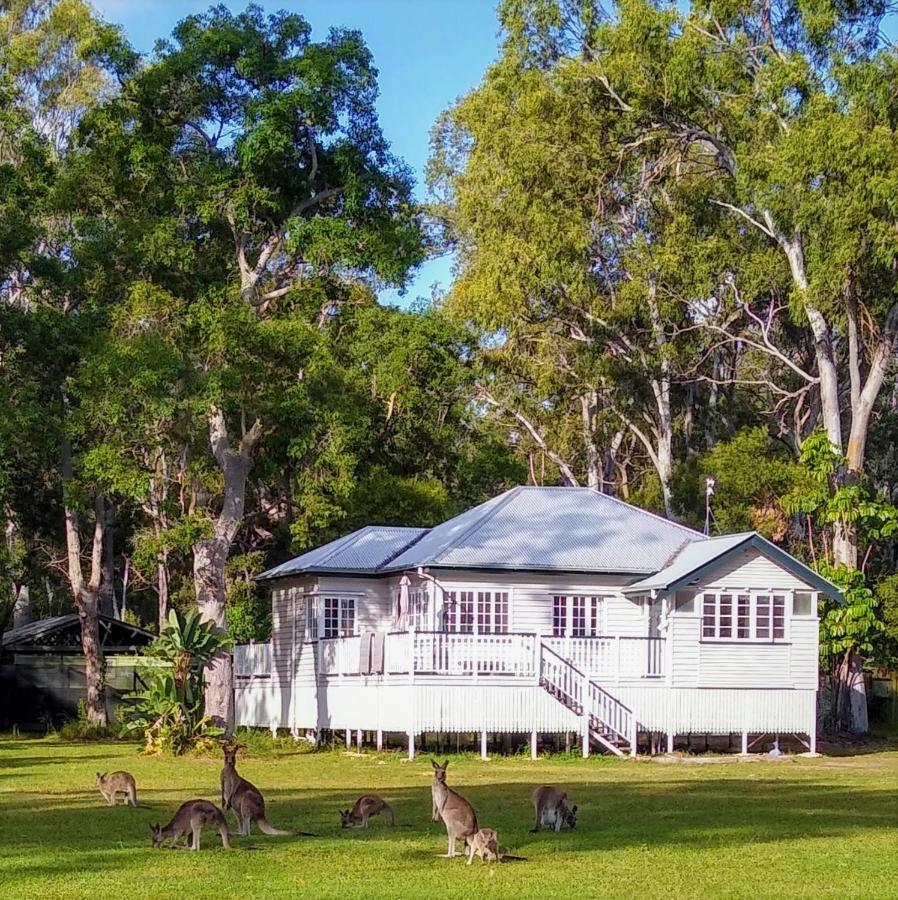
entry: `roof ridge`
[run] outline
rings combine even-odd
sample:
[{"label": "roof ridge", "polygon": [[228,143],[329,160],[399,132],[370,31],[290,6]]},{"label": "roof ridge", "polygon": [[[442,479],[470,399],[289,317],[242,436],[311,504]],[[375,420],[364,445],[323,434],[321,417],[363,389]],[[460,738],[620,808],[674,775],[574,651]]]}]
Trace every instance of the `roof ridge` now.
[{"label": "roof ridge", "polygon": [[431,556],[432,562],[438,562],[440,558],[451,546],[460,542],[473,534],[494,517],[499,510],[503,509],[512,498],[518,494],[522,486],[518,485],[496,498],[495,506],[468,528],[442,545]]},{"label": "roof ridge", "polygon": [[690,535],[697,536],[704,540],[710,540],[709,536],[705,535],[697,530],[682,524],[674,520],[650,511],[636,505],[620,499],[612,495],[602,492],[595,488],[591,488],[587,487],[586,489],[607,500],[639,512],[667,524],[689,533]]},{"label": "roof ridge", "polygon": [[[422,528],[417,529],[419,533],[414,538],[390,555],[377,566],[375,568],[375,572],[380,572],[385,569],[388,565],[400,555],[408,550],[425,537],[425,535],[429,534],[432,528]],[[414,526],[401,526],[402,528],[412,530]]]}]

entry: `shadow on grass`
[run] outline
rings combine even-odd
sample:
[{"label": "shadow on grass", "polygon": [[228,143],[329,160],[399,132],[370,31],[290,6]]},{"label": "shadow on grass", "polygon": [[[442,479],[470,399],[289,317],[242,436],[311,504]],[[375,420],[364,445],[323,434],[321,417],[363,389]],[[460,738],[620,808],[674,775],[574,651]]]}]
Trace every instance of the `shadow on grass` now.
[{"label": "shadow on grass", "polygon": [[[579,805],[578,827],[574,831],[529,833],[532,822],[529,785],[518,783],[455,785],[477,810],[479,823],[498,829],[503,847],[526,856],[551,852],[580,853],[688,843],[694,848],[715,848],[848,835],[860,828],[893,831],[898,792],[864,789],[811,780],[798,783],[772,778],[716,778],[710,773],[704,780],[633,781],[564,785],[571,799]],[[262,837],[255,829],[250,837],[233,836],[236,848],[263,849],[267,844],[296,844],[298,853],[312,845],[350,854],[353,844],[379,843],[423,858],[445,852],[445,828],[430,820],[430,790],[425,786],[383,789],[382,794],[396,809],[397,828],[373,819],[368,829],[341,829],[337,812],[366,790],[359,784],[337,791],[332,789],[266,790],[268,819],[275,827],[316,832],[316,837]],[[218,802],[214,789],[191,791],[180,788],[153,793],[152,808],[105,807],[84,791],[70,794],[70,805],[61,808],[62,794],[41,800],[30,797],[20,805],[5,803],[4,813],[15,815],[16,829],[0,831],[0,858],[11,850],[25,851],[30,844],[58,850],[62,872],[70,855],[72,871],[85,865],[84,856],[106,847],[115,850],[116,866],[121,864],[120,852],[151,852],[148,830],[150,821],[166,820],[183,800],[203,796]],[[211,830],[204,839],[204,851],[218,842]]]}]

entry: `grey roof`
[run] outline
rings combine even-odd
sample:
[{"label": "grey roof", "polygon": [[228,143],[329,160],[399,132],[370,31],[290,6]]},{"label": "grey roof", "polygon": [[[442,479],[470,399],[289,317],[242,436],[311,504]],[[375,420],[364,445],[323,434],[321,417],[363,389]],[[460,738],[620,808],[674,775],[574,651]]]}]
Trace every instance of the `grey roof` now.
[{"label": "grey roof", "polygon": [[679,588],[696,580],[704,573],[720,565],[728,558],[747,549],[755,549],[767,556],[798,578],[823,593],[839,601],[843,598],[838,588],[768,540],[754,531],[714,537],[702,542],[687,544],[670,564],[653,575],[629,585],[622,590],[625,594],[654,593],[661,597],[674,592]]},{"label": "grey roof", "polygon": [[[75,635],[73,639],[76,645],[80,640],[76,633],[80,634],[80,620],[76,612],[59,616],[41,619],[5,631],[0,639],[0,647],[27,645],[37,646],[51,644],[63,633],[70,629]],[[100,614],[101,636],[103,644],[110,643],[116,646],[145,645],[153,640],[155,635],[148,631],[137,626]]]},{"label": "grey roof", "polygon": [[390,526],[366,526],[358,530],[273,568],[257,576],[257,580],[268,580],[311,572],[324,573],[375,574],[385,566],[412,543],[426,533],[428,529]]},{"label": "grey roof", "polygon": [[706,541],[705,535],[588,488],[523,486],[512,489],[432,529],[366,528],[264,573],[260,578],[269,579],[304,572],[335,572],[366,574],[388,573],[425,566],[449,568],[619,573],[645,576],[667,565],[681,548],[692,541]]}]

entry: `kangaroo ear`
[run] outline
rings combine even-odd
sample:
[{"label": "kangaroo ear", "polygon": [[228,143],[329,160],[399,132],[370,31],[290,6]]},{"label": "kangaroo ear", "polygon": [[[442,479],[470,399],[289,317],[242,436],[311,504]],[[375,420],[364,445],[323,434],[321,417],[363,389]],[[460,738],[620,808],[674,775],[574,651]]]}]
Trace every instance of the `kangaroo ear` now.
[{"label": "kangaroo ear", "polygon": [[449,764],[449,760],[447,759],[443,764],[442,768],[445,769],[447,768]]},{"label": "kangaroo ear", "polygon": [[431,764],[434,769],[436,769],[440,768],[438,763],[433,759],[431,759]]}]

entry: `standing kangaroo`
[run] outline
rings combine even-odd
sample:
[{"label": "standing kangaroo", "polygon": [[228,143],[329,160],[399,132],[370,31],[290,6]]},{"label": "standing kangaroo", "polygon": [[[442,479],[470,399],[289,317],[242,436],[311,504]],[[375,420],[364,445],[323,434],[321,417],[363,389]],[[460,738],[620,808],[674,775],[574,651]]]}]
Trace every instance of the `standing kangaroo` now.
[{"label": "standing kangaroo", "polygon": [[434,771],[434,779],[432,784],[433,816],[434,821],[442,820],[447,829],[448,845],[446,856],[450,858],[460,854],[456,854],[455,849],[456,842],[460,837],[465,842],[478,831],[476,815],[472,805],[460,795],[449,788],[446,782],[446,770],[448,766],[448,759],[441,767],[436,761],[430,760]]},{"label": "standing kangaroo", "polygon": [[287,835],[291,832],[278,829],[269,824],[265,816],[265,801],[260,791],[251,783],[238,774],[235,766],[238,747],[231,745],[223,745],[224,767],[221,773],[221,793],[222,805],[225,810],[233,809],[238,821],[239,834],[244,837],[250,834],[252,822],[255,822],[262,833],[269,835]]},{"label": "standing kangaroo", "polygon": [[124,794],[123,803],[137,807],[136,785],[135,780],[129,772],[117,771],[107,774],[96,773],[96,785],[109,806],[115,805],[118,794]]},{"label": "standing kangaroo", "polygon": [[195,851],[199,851],[202,828],[209,826],[217,827],[224,849],[230,849],[228,826],[223,813],[213,803],[198,799],[189,801],[181,805],[169,823],[164,826],[150,825],[153,847],[160,848],[164,846],[165,841],[170,840],[172,849],[176,847],[181,837],[186,835],[187,847]]},{"label": "standing kangaroo", "polygon": [[535,823],[530,833],[538,832],[542,826],[553,827],[556,832],[560,831],[563,824],[567,824],[572,830],[576,825],[577,806],[569,807],[566,793],[552,786],[544,785],[535,790],[532,796],[535,813]]},{"label": "standing kangaroo", "polygon": [[354,827],[368,828],[369,817],[383,813],[389,814],[391,826],[395,826],[395,818],[393,808],[377,795],[366,795],[358,799],[351,810],[340,811],[342,828]]}]

